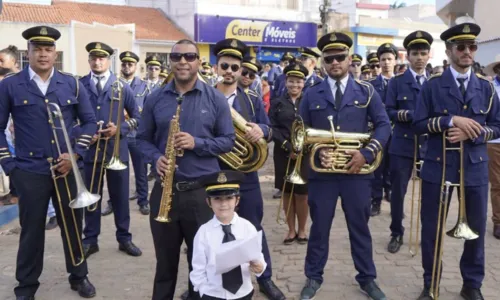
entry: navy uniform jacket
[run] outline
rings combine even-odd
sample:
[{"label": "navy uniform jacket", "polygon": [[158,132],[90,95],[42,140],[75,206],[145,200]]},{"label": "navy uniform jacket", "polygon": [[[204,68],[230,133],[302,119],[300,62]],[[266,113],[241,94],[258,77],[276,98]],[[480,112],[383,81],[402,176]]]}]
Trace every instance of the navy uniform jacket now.
[{"label": "navy uniform jacket", "polygon": [[[414,159],[415,149],[414,131],[412,127],[412,123],[417,100],[421,89],[418,84],[411,71],[409,69],[402,74],[397,76],[390,80],[387,90],[385,103],[388,115],[394,125],[393,132],[393,136],[388,153]],[[419,156],[423,157],[426,147],[426,136],[419,136]]]},{"label": "navy uniform jacket", "polygon": [[268,74],[268,78],[269,82],[271,85],[275,84],[276,79],[281,75],[283,74],[283,69],[278,65],[272,68],[271,69]]},{"label": "navy uniform jacket", "polygon": [[[195,145],[193,150],[185,150],[183,157],[176,157],[176,180],[195,180],[200,177],[220,170],[217,156],[230,151],[234,145],[235,135],[229,108],[226,98],[218,90],[198,80],[192,90],[184,94],[180,116],[180,131],[189,133],[194,137]],[[175,81],[173,80],[147,96],[142,114],[141,126],[139,126],[137,138],[139,142],[139,146],[144,156],[156,166],[157,159],[164,155],[171,121],[176,112],[177,104],[176,99],[180,96],[175,89]]]},{"label": "navy uniform jacket", "polygon": [[378,93],[381,99],[384,104],[386,103],[386,90],[388,86],[389,85],[385,85],[384,81],[384,77],[381,75],[379,75],[374,78],[368,80],[369,83],[372,84],[372,85]]},{"label": "navy uniform jacket", "polygon": [[282,88],[286,80],[286,75],[283,73],[282,73],[275,79],[273,84],[273,88],[271,92],[271,99],[273,99],[281,96],[283,91],[282,92]]},{"label": "navy uniform jacket", "polygon": [[[300,104],[299,112],[306,126],[318,129],[331,131],[331,127],[327,117],[333,115],[333,121],[336,131],[356,133],[368,133],[368,119],[372,120],[374,127],[374,132],[371,140],[368,145],[360,150],[368,163],[371,163],[375,158],[377,153],[384,148],[390,135],[391,129],[388,117],[379,95],[374,90],[372,85],[363,81],[355,80],[349,76],[339,113],[335,108],[335,101],[328,80],[324,80],[320,83],[310,88],[304,96]],[[362,175],[355,175],[324,173],[317,173],[311,170],[309,175],[309,179],[320,180],[347,179],[355,178],[361,178],[372,179],[374,174]],[[316,165],[320,166],[319,160],[316,156]]]},{"label": "navy uniform jacket", "polygon": [[[130,86],[133,93],[135,101],[138,107],[139,113],[139,115],[142,111],[144,104],[144,100],[145,98],[150,92],[147,82],[141,79],[137,76],[135,76],[129,86]],[[136,130],[131,130],[128,135],[128,137],[134,138],[136,135]],[[128,83],[124,80],[123,79],[124,83]]]},{"label": "navy uniform jacket", "polygon": [[[272,131],[269,119],[264,108],[262,99],[254,92],[250,90],[245,91],[240,87],[238,87],[236,96],[233,103],[233,108],[244,118],[248,121],[259,125],[263,132],[264,136],[263,138],[268,142],[270,142],[272,138]],[[259,182],[258,174],[256,170],[255,172],[245,173],[245,178],[243,183],[250,184],[260,183]],[[230,167],[221,162],[221,169],[231,169]],[[241,106],[240,103],[245,103],[245,107]]]},{"label": "navy uniform jacket", "polygon": [[[461,116],[473,119],[483,126],[484,130],[480,136],[473,141],[469,140],[464,141],[464,154],[465,186],[478,186],[488,184],[488,166],[487,141],[498,138],[500,134],[500,109],[497,96],[491,82],[478,76],[471,72],[466,94],[464,99],[449,68],[441,74],[432,77],[425,83],[417,100],[413,123],[416,134],[429,134],[428,143],[428,149],[425,155],[424,162],[421,172],[421,179],[432,183],[441,184],[443,152],[442,139],[443,132],[450,128],[450,123],[453,116]],[[458,184],[460,163],[458,151],[447,151],[446,158],[446,180]],[[448,146],[458,147],[460,143],[452,144],[447,142]]]},{"label": "navy uniform jacket", "polygon": [[[119,101],[111,99],[117,97],[117,92],[113,96],[112,85],[117,79],[116,75],[111,73],[99,96],[94,82],[89,74],[81,78],[80,81],[87,90],[90,97],[90,102],[95,113],[97,122],[102,121],[104,122],[102,129],[106,129],[106,124],[109,122],[110,108],[112,104],[113,108],[111,121],[116,125],[118,115],[122,119],[120,137],[120,160],[126,163],[129,159],[128,146],[126,137],[129,132],[137,128],[140,119],[138,107],[134,99],[133,93],[129,86],[121,82],[123,85],[122,96],[123,106],[130,119],[126,120],[123,111],[118,114]],[[94,163],[97,142],[90,146],[90,150],[84,158],[85,163]],[[108,141],[105,161],[109,161],[113,153],[115,137]],[[103,138],[100,142],[100,150],[97,161],[101,163],[103,155],[105,141]]]},{"label": "navy uniform jacket", "polygon": [[[316,74],[314,71],[313,74],[305,81],[303,91],[302,89],[302,94],[306,94],[304,93],[311,87],[317,84],[322,81],[324,80]],[[285,76],[285,80],[282,81],[279,90],[281,92],[279,92],[277,97],[281,97],[287,93],[286,82],[286,78]]]},{"label": "navy uniform jacket", "polygon": [[[34,81],[30,80],[28,68],[1,81],[0,86],[0,162],[4,171],[8,174],[16,167],[31,172],[46,175],[50,174],[50,167],[47,158],[51,157],[55,159],[59,157],[47,110],[47,102],[59,104],[63,116],[68,136],[73,136],[73,126],[76,119],[80,120],[81,128],[81,133],[74,146],[74,152],[84,157],[96,128],[96,121],[87,92],[73,76],[55,70],[45,97]],[[12,114],[15,126],[15,142],[16,158],[11,157],[4,132],[9,118],[9,114]],[[62,153],[67,153],[67,147],[61,130],[56,130],[57,137],[61,146]],[[55,125],[59,127],[59,122],[55,118]]]}]

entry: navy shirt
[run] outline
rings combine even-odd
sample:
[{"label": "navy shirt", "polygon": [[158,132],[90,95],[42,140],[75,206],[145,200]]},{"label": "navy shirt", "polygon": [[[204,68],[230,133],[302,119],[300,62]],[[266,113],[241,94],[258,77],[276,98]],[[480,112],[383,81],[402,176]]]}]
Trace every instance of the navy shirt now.
[{"label": "navy shirt", "polygon": [[[183,95],[180,117],[180,131],[189,133],[194,137],[195,145],[194,150],[184,150],[184,156],[176,158],[176,180],[194,180],[200,177],[220,170],[218,159],[218,155],[229,152],[234,145],[235,137],[229,106],[225,97],[214,88],[198,80],[193,89]],[[142,114],[142,118],[137,137],[141,151],[155,166],[158,158],[164,155],[168,136],[170,122],[176,111],[177,105],[177,99],[180,95],[175,88],[175,81],[171,81],[166,85],[159,88],[147,97]]]},{"label": "navy shirt", "polygon": [[[76,120],[80,121],[81,128],[73,151],[81,156],[85,155],[96,128],[96,118],[86,91],[73,76],[55,70],[45,95],[40,90],[34,81],[30,79],[29,70],[26,68],[21,72],[6,78],[0,82],[0,162],[4,171],[8,174],[16,167],[30,172],[47,175],[51,174],[47,158],[57,159],[59,156],[47,109],[47,103],[55,103],[60,106],[68,136],[74,136],[73,127]],[[12,157],[9,151],[5,133],[5,129],[9,118],[9,114],[12,114],[15,128],[15,144],[16,158]],[[62,130],[56,130],[57,138],[60,144],[62,153],[67,153],[67,146],[63,137]],[[60,126],[56,118],[55,125]]]},{"label": "navy shirt", "polygon": [[[122,80],[129,85],[133,93],[134,98],[137,105],[138,106],[139,114],[141,113],[144,105],[144,100],[147,95],[151,92],[149,89],[147,82],[143,80],[136,76],[137,77],[134,77],[130,83],[123,79]],[[127,137],[131,138],[135,138],[137,132],[135,129],[130,131]]]}]

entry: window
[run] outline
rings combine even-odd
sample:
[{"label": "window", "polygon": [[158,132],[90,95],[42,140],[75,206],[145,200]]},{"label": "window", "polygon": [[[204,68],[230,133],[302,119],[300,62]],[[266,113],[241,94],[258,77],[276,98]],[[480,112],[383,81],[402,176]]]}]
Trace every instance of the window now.
[{"label": "window", "polygon": [[[29,65],[28,54],[27,50],[20,50],[19,53],[19,65],[20,69],[23,69]],[[63,69],[63,52],[59,51],[57,52],[58,56],[55,62],[54,67],[58,70],[62,71]]]},{"label": "window", "polygon": [[146,58],[150,56],[156,55],[154,56],[156,56],[158,60],[162,61],[163,63],[162,67],[168,67],[169,59],[168,60],[169,54],[170,53],[165,53],[151,52],[147,52],[146,54]]}]

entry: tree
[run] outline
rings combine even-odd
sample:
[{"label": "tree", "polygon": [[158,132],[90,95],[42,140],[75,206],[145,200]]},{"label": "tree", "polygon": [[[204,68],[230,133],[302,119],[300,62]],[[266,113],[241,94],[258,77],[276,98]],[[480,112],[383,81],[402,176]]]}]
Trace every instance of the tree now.
[{"label": "tree", "polygon": [[390,5],[390,9],[396,9],[405,7],[408,5],[404,2],[398,3],[398,1],[395,1],[394,3]]}]

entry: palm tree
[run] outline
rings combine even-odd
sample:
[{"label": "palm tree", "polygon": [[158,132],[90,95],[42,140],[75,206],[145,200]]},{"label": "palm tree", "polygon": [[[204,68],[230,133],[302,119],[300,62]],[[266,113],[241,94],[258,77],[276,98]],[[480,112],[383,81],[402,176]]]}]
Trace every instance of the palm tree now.
[{"label": "palm tree", "polygon": [[396,9],[405,7],[408,5],[404,2],[398,3],[398,1],[395,1],[394,3],[390,5],[390,9]]}]

